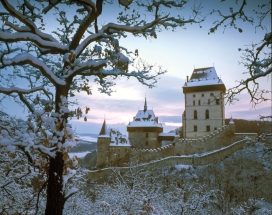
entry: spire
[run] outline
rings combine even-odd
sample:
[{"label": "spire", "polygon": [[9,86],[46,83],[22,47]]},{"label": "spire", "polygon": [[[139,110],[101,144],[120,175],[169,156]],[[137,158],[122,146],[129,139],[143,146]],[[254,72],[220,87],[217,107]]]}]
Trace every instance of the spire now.
[{"label": "spire", "polygon": [[145,112],[147,110],[147,106],[146,97],[145,95],[145,99],[144,110]]},{"label": "spire", "polygon": [[229,125],[235,124],[232,118],[232,115],[229,122]]},{"label": "spire", "polygon": [[106,130],[107,132],[107,128],[105,118],[100,132],[99,135],[106,135],[107,134]]}]

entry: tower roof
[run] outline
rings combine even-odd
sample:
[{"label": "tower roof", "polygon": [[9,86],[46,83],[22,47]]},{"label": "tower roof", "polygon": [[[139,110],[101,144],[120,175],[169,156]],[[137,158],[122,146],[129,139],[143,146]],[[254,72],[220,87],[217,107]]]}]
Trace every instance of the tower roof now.
[{"label": "tower roof", "polygon": [[162,129],[163,127],[161,123],[158,123],[158,117],[156,117],[153,111],[154,110],[148,110],[147,108],[147,104],[146,99],[145,97],[144,110],[139,110],[136,115],[133,119],[134,120],[127,125],[127,129],[130,128],[158,128]]},{"label": "tower roof", "polygon": [[226,88],[223,82],[218,76],[214,67],[208,67],[204,68],[200,68],[194,69],[194,70],[189,80],[185,83],[183,87],[183,91],[184,93],[194,91],[216,90],[220,90],[224,92],[225,92]]},{"label": "tower roof", "polygon": [[229,125],[231,125],[235,124],[232,118],[232,115],[229,122]]},{"label": "tower roof", "polygon": [[99,135],[107,135],[107,128],[105,118],[101,129]]}]

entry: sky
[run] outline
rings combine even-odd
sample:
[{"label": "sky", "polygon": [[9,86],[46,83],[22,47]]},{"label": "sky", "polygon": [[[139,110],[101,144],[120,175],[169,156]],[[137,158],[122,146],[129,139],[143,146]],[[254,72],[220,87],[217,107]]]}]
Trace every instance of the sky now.
[{"label": "sky", "polygon": [[[240,34],[237,29],[229,28],[225,30],[221,28],[214,34],[207,34],[217,16],[207,17],[207,20],[201,24],[202,28],[198,25],[189,25],[184,29],[178,29],[173,32],[164,30],[158,34],[157,39],[148,39],[129,36],[125,39],[121,39],[119,44],[131,50],[138,49],[140,57],[146,60],[150,63],[161,66],[168,71],[166,74],[162,75],[155,88],[150,89],[142,85],[132,78],[128,80],[124,78],[120,78],[117,82],[114,93],[110,96],[98,92],[96,83],[92,83],[92,95],[88,96],[84,93],[80,93],[76,95],[79,107],[89,107],[90,111],[87,117],[87,121],[72,119],[71,123],[79,134],[88,133],[95,134],[99,133],[104,119],[110,127],[119,129],[123,134],[126,134],[126,126],[133,118],[139,109],[143,109],[145,96],[146,97],[148,109],[153,109],[155,115],[159,117],[159,121],[164,125],[164,132],[168,132],[182,125],[181,120],[181,116],[184,110],[184,96],[182,92],[182,86],[184,85],[186,76],[190,76],[195,68],[209,67],[214,66],[217,73],[224,83],[227,89],[233,87],[237,84],[236,81],[247,77],[242,73],[246,72],[246,68],[240,64],[242,53],[237,50],[240,48],[244,48],[248,45],[259,42],[263,37],[265,32],[260,29],[255,30],[253,26],[247,23],[237,22],[238,26],[244,30]],[[271,102],[262,103],[253,108],[249,97],[245,92],[236,97],[240,100],[233,105],[226,104],[225,109],[225,118],[233,117],[239,119],[258,120],[260,115],[272,115]],[[7,112],[14,115],[20,116],[23,111],[19,110],[17,106],[11,101],[6,100],[5,104],[2,104],[2,109]],[[224,12],[228,7],[219,1],[205,1],[203,12],[205,14],[216,6]],[[122,8],[110,6],[102,10],[106,13],[105,19],[114,22],[116,19],[116,15]],[[271,76],[260,80],[262,86],[271,91]],[[252,0],[248,4],[248,9],[252,9],[256,6]],[[271,19],[264,22],[268,29],[271,29]],[[54,22],[54,17],[48,18],[48,23]],[[186,9],[178,13],[187,13]],[[98,24],[103,24],[103,22],[98,20]]]}]

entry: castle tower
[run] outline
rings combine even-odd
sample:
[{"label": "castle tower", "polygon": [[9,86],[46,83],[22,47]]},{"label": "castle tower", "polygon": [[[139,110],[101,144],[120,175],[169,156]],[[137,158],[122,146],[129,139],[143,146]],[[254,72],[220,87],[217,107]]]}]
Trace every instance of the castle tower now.
[{"label": "castle tower", "polygon": [[182,116],[183,130],[183,138],[197,138],[208,134],[221,127],[225,125],[225,118],[224,95],[226,88],[223,82],[218,76],[214,67],[208,67],[206,68],[202,68],[194,69],[194,70],[189,80],[188,77],[183,87],[183,91],[185,98],[185,110]]},{"label": "castle tower", "polygon": [[236,133],[235,132],[235,124],[232,118],[232,115],[229,122],[229,125],[231,129],[230,129],[232,134]]},{"label": "castle tower", "polygon": [[102,127],[97,140],[97,166],[101,166],[106,164],[109,159],[109,146],[111,139],[108,130],[107,131],[106,121],[104,120]]},{"label": "castle tower", "polygon": [[130,122],[127,126],[128,137],[132,147],[137,148],[155,149],[156,148],[161,147],[161,143],[158,139],[158,137],[159,133],[163,132],[163,128],[161,123],[158,123],[158,117],[156,117],[153,111],[154,110],[148,110],[146,98],[145,97],[145,101],[143,110],[139,110],[135,117],[134,117],[132,122]]}]

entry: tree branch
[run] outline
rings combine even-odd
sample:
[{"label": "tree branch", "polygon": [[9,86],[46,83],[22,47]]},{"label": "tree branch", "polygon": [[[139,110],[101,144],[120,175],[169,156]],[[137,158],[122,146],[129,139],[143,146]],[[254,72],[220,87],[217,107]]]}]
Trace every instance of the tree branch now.
[{"label": "tree branch", "polygon": [[50,82],[56,86],[57,85],[65,85],[66,83],[65,81],[58,78],[50,69],[44,62],[39,59],[28,53],[22,53],[24,54],[20,54],[11,59],[7,60],[3,60],[4,66],[2,66],[2,68],[8,66],[24,65],[27,64],[31,65],[36,68],[40,70],[43,75],[50,80]]},{"label": "tree branch", "polygon": [[74,36],[69,47],[70,50],[75,50],[79,44],[79,43],[87,29],[91,24],[93,22],[94,22],[97,17],[102,13],[103,1],[104,0],[98,0],[96,1],[96,5],[91,1],[81,0],[77,1],[88,6],[92,8],[92,11],[88,13],[88,14],[84,19],[74,35]]}]

